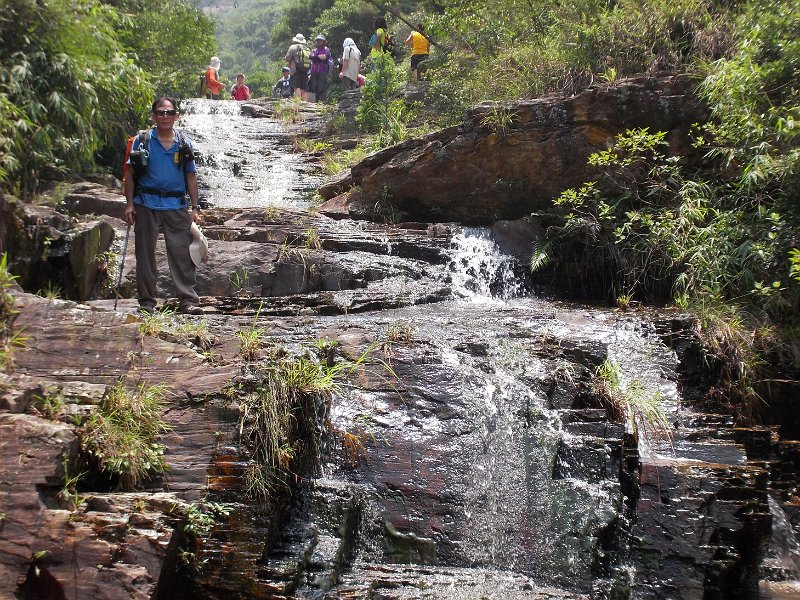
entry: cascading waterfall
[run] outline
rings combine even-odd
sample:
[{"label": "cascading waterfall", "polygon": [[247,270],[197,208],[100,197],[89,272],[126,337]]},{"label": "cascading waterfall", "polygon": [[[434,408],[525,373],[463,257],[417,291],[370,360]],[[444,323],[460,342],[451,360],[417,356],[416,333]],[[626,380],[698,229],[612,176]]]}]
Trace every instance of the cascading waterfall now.
[{"label": "cascading waterfall", "polygon": [[475,301],[507,300],[520,295],[524,290],[524,286],[516,275],[514,269],[515,259],[502,253],[492,238],[488,230],[480,228],[464,228],[461,232],[453,236],[451,242],[452,260],[448,267],[452,280],[453,295]]},{"label": "cascading waterfall", "polygon": [[761,566],[762,576],[768,576],[772,581],[762,583],[763,591],[770,591],[764,597],[769,598],[798,597],[800,593],[800,542],[786,514],[779,503],[770,495],[768,499],[770,513],[772,517],[771,536],[764,560]]},{"label": "cascading waterfall", "polygon": [[[302,335],[287,328],[287,337],[338,335],[356,356],[366,342],[394,339],[375,349],[393,373],[366,374],[334,400],[330,413],[331,432],[350,432],[364,443],[364,454],[345,465],[333,442],[322,457],[321,476],[305,487],[276,540],[270,538],[259,561],[261,582],[275,590],[288,581],[300,597],[366,597],[382,587],[398,590],[396,597],[419,598],[423,587],[435,598],[472,598],[495,594],[510,598],[610,598],[635,590],[631,597],[671,598],[650,581],[636,581],[637,573],[651,574],[631,553],[638,487],[639,458],[650,460],[651,473],[662,465],[682,462],[669,441],[640,434],[640,457],[621,423],[610,422],[592,389],[598,366],[608,359],[618,366],[621,386],[659,396],[670,421],[683,418],[676,381],[677,355],[667,347],[646,316],[552,302],[529,295],[517,260],[502,253],[486,228],[464,228],[447,242],[429,235],[440,246],[415,253],[398,230],[353,221],[321,222],[330,261],[364,275],[364,287],[332,290],[340,306],[349,307],[357,292],[373,293],[377,287],[399,298],[414,284],[443,290],[426,304],[398,303],[361,312],[304,316]],[[210,203],[217,206],[304,206],[297,190],[314,186],[290,154],[277,148],[283,135],[275,122],[240,116],[237,103],[198,100],[188,103],[187,129],[206,158],[201,180]],[[660,524],[662,490],[656,472],[656,499],[648,499],[655,530]],[[733,457],[728,464],[737,466],[747,461],[742,448],[716,444]],[[538,585],[559,586],[555,596],[526,595]],[[688,436],[673,443],[680,451],[695,441]],[[781,564],[793,556],[793,545],[780,551]],[[674,505],[695,500],[689,492]],[[692,565],[682,554],[675,561]],[[695,495],[705,503],[705,489]],[[218,133],[224,117],[225,135]]]},{"label": "cascading waterfall", "polygon": [[182,118],[179,126],[186,129],[200,155],[199,181],[201,204],[217,207],[247,208],[252,207],[287,207],[306,208],[310,205],[305,199],[321,180],[300,157],[289,152],[276,150],[279,144],[287,142],[288,138],[280,123],[270,119],[248,117],[241,112],[242,103],[230,100],[191,99],[184,102],[181,108],[186,118]]}]

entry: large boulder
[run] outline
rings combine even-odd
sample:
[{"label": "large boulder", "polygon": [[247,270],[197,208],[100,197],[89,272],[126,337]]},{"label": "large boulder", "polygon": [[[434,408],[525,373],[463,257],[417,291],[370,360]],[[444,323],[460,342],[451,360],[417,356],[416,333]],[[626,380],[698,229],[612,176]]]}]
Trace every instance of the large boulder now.
[{"label": "large boulder", "polygon": [[109,250],[114,239],[114,228],[103,221],[80,222],[47,206],[29,204],[13,198],[0,195],[0,213],[2,220],[0,231],[0,253],[8,253],[8,269],[18,277],[17,283],[26,291],[35,292],[48,288],[59,288],[66,297],[75,300],[85,300],[94,296],[106,273],[107,262],[104,258]]},{"label": "large boulder", "polygon": [[106,215],[124,220],[126,203],[124,196],[118,191],[99,184],[88,182],[83,182],[72,185],[64,198],[63,203],[69,213],[80,215]]},{"label": "large boulder", "polygon": [[549,207],[552,199],[566,189],[580,184],[592,176],[585,159],[592,153],[610,146],[615,136],[633,128],[648,128],[652,132],[665,130],[672,154],[695,157],[689,132],[691,125],[707,119],[707,109],[693,93],[693,82],[686,77],[673,76],[661,78],[642,78],[626,80],[612,86],[605,85],[593,87],[573,97],[555,96],[503,104],[483,104],[467,112],[464,124],[394,146],[372,155],[352,167],[350,180],[343,176],[333,185],[321,188],[320,193],[327,199],[342,193],[343,184],[352,185],[349,197],[350,216],[382,220],[387,211],[402,219],[437,221],[458,221],[468,224],[487,224],[502,219],[515,219]]}]

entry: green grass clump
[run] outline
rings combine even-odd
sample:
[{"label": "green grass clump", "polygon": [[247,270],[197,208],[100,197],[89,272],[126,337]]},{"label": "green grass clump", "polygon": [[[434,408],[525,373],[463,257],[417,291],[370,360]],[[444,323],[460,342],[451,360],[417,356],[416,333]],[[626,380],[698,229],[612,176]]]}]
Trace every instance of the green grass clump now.
[{"label": "green grass clump", "polygon": [[375,346],[370,346],[367,351],[354,361],[333,362],[326,347],[318,345],[319,356],[278,356],[278,351],[270,363],[258,370],[257,381],[239,402],[239,433],[250,449],[251,461],[245,474],[245,483],[248,494],[252,497],[268,498],[280,487],[288,487],[302,478],[302,473],[316,462],[323,425],[319,419],[319,410],[335,394],[340,392],[348,379],[360,366]]},{"label": "green grass clump", "polygon": [[26,345],[28,338],[22,334],[22,329],[17,330],[12,326],[19,312],[15,307],[15,299],[11,291],[15,284],[17,277],[8,270],[8,255],[4,253],[0,258],[0,370],[8,369],[11,364],[15,350]]},{"label": "green grass clump", "polygon": [[597,378],[594,383],[595,392],[602,400],[614,419],[625,424],[627,431],[637,437],[644,435],[656,438],[670,437],[672,429],[658,391],[647,390],[640,382],[635,380],[623,385],[619,365],[613,361],[607,360],[596,369]]},{"label": "green grass clump", "polygon": [[352,165],[357,163],[364,159],[369,154],[368,149],[362,146],[358,146],[351,150],[343,150],[327,152],[323,155],[323,170],[328,175],[336,175]]},{"label": "green grass clump", "polygon": [[97,410],[92,413],[85,422],[80,433],[83,448],[91,454],[98,463],[102,471],[119,478],[119,487],[123,489],[135,488],[151,475],[165,472],[168,467],[163,458],[165,447],[160,442],[161,435],[170,430],[170,426],[160,417],[165,405],[164,396],[166,389],[164,385],[147,385],[143,383],[133,390],[129,390],[120,382],[106,393]]}]

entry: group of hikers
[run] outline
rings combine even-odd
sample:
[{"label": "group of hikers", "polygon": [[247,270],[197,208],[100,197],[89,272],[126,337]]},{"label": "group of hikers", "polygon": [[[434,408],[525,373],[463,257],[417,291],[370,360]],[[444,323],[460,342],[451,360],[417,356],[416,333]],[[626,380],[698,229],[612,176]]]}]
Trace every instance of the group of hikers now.
[{"label": "group of hikers", "polygon": [[[327,98],[329,76],[336,64],[325,36],[320,34],[315,37],[312,49],[302,33],[297,33],[293,38],[284,58],[286,65],[282,67],[282,75],[273,87],[273,95],[282,98],[289,98],[293,96],[305,101],[324,102]],[[365,77],[360,73],[362,54],[352,37],[346,37],[343,43],[342,57],[338,64],[338,76],[344,89],[349,90],[365,85]],[[403,43],[411,48],[411,78],[418,81],[421,63],[429,57],[430,42],[425,34],[423,25],[418,23]],[[371,58],[394,50],[394,40],[383,17],[377,17],[374,23],[375,31],[368,43]],[[214,56],[201,79],[201,97],[220,98],[226,86],[219,80],[220,59]],[[236,77],[236,82],[229,91],[230,98],[236,100],[246,100],[250,98],[250,90],[245,84],[245,75],[239,72]]]},{"label": "group of hikers", "polygon": [[[219,70],[221,66],[221,62],[219,58],[215,56],[210,59],[209,64],[205,72],[200,79],[200,97],[214,98],[215,99],[219,98],[226,86],[219,78]],[[241,101],[250,99],[250,91],[247,85],[245,85],[245,77],[243,73],[238,73],[236,77],[236,82],[231,88],[229,92],[231,99]]]},{"label": "group of hikers", "polygon": [[[163,231],[169,269],[176,291],[180,311],[187,314],[203,313],[196,290],[196,270],[207,253],[207,242],[197,226],[202,220],[200,209],[193,142],[173,127],[180,116],[177,99],[162,96],[152,104],[150,117],[155,126],[130,138],[123,176],[123,192],[126,200],[125,219],[129,229],[134,226],[137,292],[140,312],[151,313],[155,311],[157,274],[155,249],[159,234]],[[294,37],[285,57],[286,65],[274,89],[282,98],[296,96],[304,100],[324,101],[327,93],[328,76],[334,65],[332,54],[323,35],[316,35],[313,50],[309,48],[304,36],[298,32]],[[344,39],[339,75],[344,89],[353,89],[364,84],[364,78],[361,74],[361,52],[352,38]],[[411,47],[411,75],[415,80],[419,78],[420,63],[428,58],[430,43],[419,23],[404,42]],[[201,96],[219,98],[226,87],[219,78],[220,59],[214,56],[201,79]],[[393,50],[393,40],[383,17],[375,19],[375,32],[369,42],[371,58]],[[231,100],[246,100],[251,97],[243,74],[239,73],[233,86],[228,90]]]},{"label": "group of hikers", "polygon": [[[314,48],[310,49],[303,34],[298,32],[294,37],[285,57],[286,64],[283,68],[283,75],[274,88],[284,98],[295,96],[303,100],[322,101],[326,99],[329,73],[333,69],[334,61],[324,35],[317,35],[314,40]],[[344,39],[338,76],[345,91],[364,85],[365,79],[360,73],[362,53],[352,38],[348,37]],[[429,57],[430,42],[425,34],[423,25],[418,22],[405,41],[405,45],[411,46],[411,77],[418,81],[420,64]],[[374,23],[375,31],[369,41],[370,56],[374,58],[383,53],[393,51],[393,36],[389,33],[386,19],[378,16]]]}]

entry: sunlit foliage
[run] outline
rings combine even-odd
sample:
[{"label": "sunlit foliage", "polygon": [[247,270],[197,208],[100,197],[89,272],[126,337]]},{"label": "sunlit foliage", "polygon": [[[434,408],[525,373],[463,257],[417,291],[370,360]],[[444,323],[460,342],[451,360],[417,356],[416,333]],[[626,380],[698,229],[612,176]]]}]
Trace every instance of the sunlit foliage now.
[{"label": "sunlit foliage", "polygon": [[117,8],[120,16],[119,40],[127,47],[134,57],[137,65],[151,75],[156,95],[167,95],[181,97],[193,97],[197,95],[199,76],[216,50],[213,21],[201,11],[197,10],[191,0],[106,0]]},{"label": "sunlit foliage", "polygon": [[32,195],[41,177],[59,177],[71,171],[91,169],[95,152],[121,135],[127,127],[126,116],[144,109],[151,93],[146,75],[129,58],[115,36],[116,12],[109,7],[92,0],[10,0],[0,15],[0,43],[6,51],[0,55],[0,180],[6,188],[14,188],[24,196]]}]

